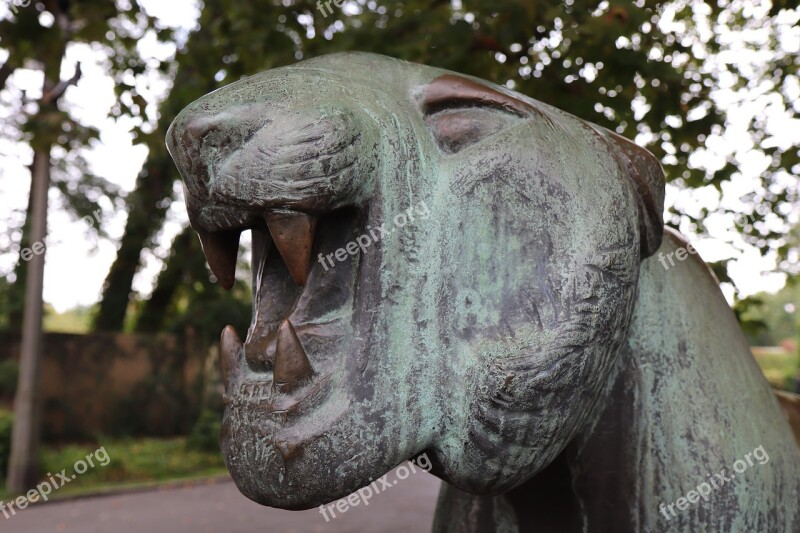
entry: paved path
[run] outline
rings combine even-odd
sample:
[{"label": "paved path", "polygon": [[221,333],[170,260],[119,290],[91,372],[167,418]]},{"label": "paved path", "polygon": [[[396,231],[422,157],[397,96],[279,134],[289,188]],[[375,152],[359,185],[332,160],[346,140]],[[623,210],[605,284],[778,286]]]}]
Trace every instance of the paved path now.
[{"label": "paved path", "polygon": [[[121,495],[87,498],[61,502],[55,501],[30,507],[7,519],[0,513],[0,533],[55,533],[65,532],[88,533],[308,533],[413,533],[430,531],[440,480],[418,469],[416,473],[371,498],[368,506],[356,506],[326,522],[318,509],[300,512],[284,511],[260,506],[242,496],[231,481],[180,488],[162,489]],[[394,480],[398,477],[392,471],[387,479]]]}]

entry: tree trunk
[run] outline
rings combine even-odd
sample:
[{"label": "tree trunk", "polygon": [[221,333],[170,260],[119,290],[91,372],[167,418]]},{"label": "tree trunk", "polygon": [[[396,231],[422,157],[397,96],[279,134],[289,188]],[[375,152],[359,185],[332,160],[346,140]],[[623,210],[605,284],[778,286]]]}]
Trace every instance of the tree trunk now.
[{"label": "tree trunk", "polygon": [[[12,493],[24,492],[36,485],[38,474],[38,454],[41,428],[40,424],[42,407],[40,381],[43,305],[43,285],[45,258],[44,244],[47,228],[47,212],[50,181],[52,140],[47,140],[34,136],[31,145],[35,151],[31,174],[30,225],[30,247],[33,252],[29,260],[25,290],[25,306],[22,327],[22,340],[20,354],[20,372],[14,404],[14,418],[7,481],[7,490]],[[70,85],[77,84],[81,76],[80,64],[76,65],[75,74],[68,80],[61,80],[60,72],[70,37],[64,12],[56,12],[63,32],[59,47],[54,55],[59,60],[45,64],[42,96],[39,102],[39,110],[32,120],[41,122],[37,126],[48,123],[48,115],[58,115],[58,101]]]},{"label": "tree trunk", "polygon": [[[29,271],[26,287],[26,300],[23,324],[19,381],[14,404],[14,420],[7,483],[8,491],[15,494],[23,492],[36,484],[38,472],[38,456],[41,410],[41,397],[39,393],[43,303],[42,298],[45,257],[44,250],[40,249],[42,253],[33,255],[28,265]],[[45,242],[47,220],[47,197],[50,181],[50,146],[35,151],[32,178],[32,199],[31,242],[33,247]]]},{"label": "tree trunk", "polygon": [[141,252],[149,243],[152,237],[163,224],[167,209],[166,202],[172,195],[172,185],[177,175],[165,150],[158,150],[150,146],[150,153],[143,169],[138,176],[135,188],[129,197],[128,206],[129,216],[116,258],[110,269],[106,279],[98,312],[94,320],[93,329],[97,331],[120,331],[123,327],[132,289],[133,279],[139,267]]}]

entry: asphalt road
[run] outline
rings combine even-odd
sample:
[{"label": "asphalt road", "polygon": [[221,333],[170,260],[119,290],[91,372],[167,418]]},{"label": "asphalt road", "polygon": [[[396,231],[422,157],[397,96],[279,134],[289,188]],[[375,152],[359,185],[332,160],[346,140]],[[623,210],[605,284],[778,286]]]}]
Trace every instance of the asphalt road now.
[{"label": "asphalt road", "polygon": [[369,499],[366,507],[362,503],[326,520],[318,509],[298,512],[279,510],[260,506],[241,496],[232,481],[219,481],[178,488],[163,488],[117,495],[48,502],[31,506],[8,519],[0,513],[0,530],[4,533],[45,533],[60,532],[99,533],[219,533],[315,533],[363,533],[413,533],[430,531],[440,480],[417,468],[418,472],[398,480],[396,469],[386,477],[392,485]]}]

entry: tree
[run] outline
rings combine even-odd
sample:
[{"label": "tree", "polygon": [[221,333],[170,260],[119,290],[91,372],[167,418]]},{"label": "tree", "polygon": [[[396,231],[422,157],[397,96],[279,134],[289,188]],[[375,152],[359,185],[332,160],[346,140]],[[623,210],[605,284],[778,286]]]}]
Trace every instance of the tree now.
[{"label": "tree", "polygon": [[[146,16],[137,5],[121,7],[99,0],[70,1],[66,0],[47,0],[12,7],[9,17],[0,21],[0,41],[9,56],[0,69],[0,89],[5,88],[18,69],[41,71],[43,79],[41,97],[32,102],[24,92],[8,87],[18,111],[13,117],[13,125],[2,132],[15,140],[28,143],[33,155],[31,170],[31,193],[22,244],[30,242],[34,253],[27,259],[24,252],[16,270],[20,273],[10,287],[18,294],[23,287],[26,292],[19,382],[15,400],[15,420],[7,485],[10,492],[21,492],[34,485],[37,479],[37,460],[41,403],[39,396],[39,377],[42,312],[42,286],[48,193],[52,185],[65,196],[70,209],[80,217],[91,213],[85,193],[90,189],[113,198],[116,194],[116,187],[90,173],[81,152],[97,137],[97,131],[80,123],[59,107],[59,103],[67,88],[78,83],[81,73],[80,65],[75,65],[75,74],[66,80],[61,77],[68,48],[74,43],[87,43],[108,48],[127,70],[136,54],[136,40],[130,32],[153,27],[154,20]],[[12,309],[10,321],[13,327],[16,309]],[[126,94],[135,98],[135,92],[129,89]],[[112,66],[109,71],[119,73],[119,69]]]}]

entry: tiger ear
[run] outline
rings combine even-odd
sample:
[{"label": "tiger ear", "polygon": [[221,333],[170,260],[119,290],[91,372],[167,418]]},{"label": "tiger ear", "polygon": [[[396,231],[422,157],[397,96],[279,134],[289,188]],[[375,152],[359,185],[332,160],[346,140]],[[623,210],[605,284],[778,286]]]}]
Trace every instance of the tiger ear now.
[{"label": "tiger ear", "polygon": [[636,192],[636,197],[639,209],[639,223],[641,239],[641,257],[645,258],[654,254],[660,246],[663,234],[663,215],[665,191],[665,175],[659,161],[652,153],[631,141],[617,134],[602,128],[598,128],[616,150],[616,155],[623,164]]}]

